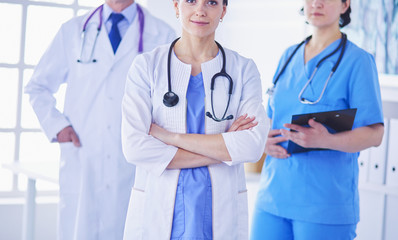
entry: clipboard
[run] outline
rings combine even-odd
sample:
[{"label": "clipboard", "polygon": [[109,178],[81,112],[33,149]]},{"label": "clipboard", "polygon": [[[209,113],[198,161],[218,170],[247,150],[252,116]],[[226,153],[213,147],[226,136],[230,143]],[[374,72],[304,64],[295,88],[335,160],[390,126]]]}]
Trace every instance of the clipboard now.
[{"label": "clipboard", "polygon": [[[291,123],[305,127],[309,127],[308,122],[311,118],[318,122],[323,124],[331,134],[351,130],[352,128],[357,110],[357,108],[353,108],[351,109],[347,109],[331,111],[310,113],[306,114],[292,115],[292,119]],[[306,148],[302,147],[291,141],[288,141],[287,152],[291,154],[292,153],[297,153],[310,151],[317,150],[327,150],[320,148]]]}]

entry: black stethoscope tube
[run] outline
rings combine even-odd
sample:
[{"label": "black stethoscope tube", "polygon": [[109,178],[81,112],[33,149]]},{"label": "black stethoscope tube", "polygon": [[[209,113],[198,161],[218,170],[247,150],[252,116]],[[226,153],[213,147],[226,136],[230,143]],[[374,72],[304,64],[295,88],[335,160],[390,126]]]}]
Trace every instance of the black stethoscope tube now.
[{"label": "black stethoscope tube", "polygon": [[[225,69],[226,65],[226,59],[225,52],[222,46],[216,41],[215,42],[222,53],[223,63],[222,68],[220,72],[214,75],[211,80],[211,84],[210,88],[211,92],[211,103],[212,113],[206,111],[206,116],[214,120],[215,121],[220,122],[225,120],[229,120],[233,119],[233,115],[225,116],[228,110],[232,93],[233,87],[233,81],[231,77],[227,74]],[[225,111],[221,119],[216,117],[214,109],[213,98],[213,93],[214,89],[215,81],[218,77],[224,77],[228,79],[229,83],[228,95],[228,99]],[[173,92],[171,88],[171,59],[172,51],[176,43],[180,38],[177,38],[171,43],[168,54],[167,70],[168,82],[168,92],[164,93],[163,101],[164,105],[168,107],[172,107],[178,104],[179,100],[178,95]]]},{"label": "black stethoscope tube", "polygon": [[[318,62],[313,73],[299,94],[299,100],[304,104],[315,104],[319,102],[322,98],[327,85],[330,79],[339,66],[345,51],[347,40],[347,35],[344,33],[342,33],[342,38],[338,46],[334,51],[323,58]],[[338,51],[340,50],[341,48],[341,51],[338,59],[331,71],[328,78],[325,83],[324,87],[319,98],[318,99],[314,101],[310,101],[305,99],[301,97],[307,87],[312,80],[317,70],[324,61],[333,55]],[[309,36],[303,41],[297,45],[297,46],[287,60],[282,69],[278,74],[273,83],[273,88],[272,86],[269,90],[268,88],[267,94],[268,94],[272,95],[277,82],[278,82],[280,77],[283,73],[293,57],[302,45],[310,40],[312,36]]]}]

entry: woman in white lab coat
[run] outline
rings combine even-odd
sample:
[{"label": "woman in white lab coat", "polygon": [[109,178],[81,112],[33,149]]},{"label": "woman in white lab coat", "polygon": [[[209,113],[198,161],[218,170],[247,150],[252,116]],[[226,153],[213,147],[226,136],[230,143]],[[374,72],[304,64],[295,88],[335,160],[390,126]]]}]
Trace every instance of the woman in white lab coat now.
[{"label": "woman in white lab coat", "polygon": [[[166,239],[236,239],[243,240],[248,238],[248,224],[247,193],[243,163],[259,161],[264,149],[266,132],[265,112],[262,102],[260,75],[253,61],[245,58],[228,49],[223,50],[215,41],[215,30],[226,14],[227,0],[173,0],[176,15],[182,19],[182,37],[171,44],[160,47],[151,52],[139,56],[135,59],[129,72],[122,104],[122,145],[127,160],[137,166],[135,182],[131,197],[125,229],[125,239],[161,240]],[[212,77],[222,69],[224,62],[226,71],[232,78],[233,86],[226,77],[215,78],[213,93],[210,88]],[[171,91],[180,98],[174,106],[164,95],[172,97]],[[224,121],[216,121],[212,118],[220,117],[226,111]],[[228,91],[232,86],[232,94],[229,102]],[[171,77],[168,84],[168,72]],[[198,126],[195,131],[193,125]]]},{"label": "woman in white lab coat", "polygon": [[[59,221],[59,239],[69,240],[74,239],[122,239],[125,219],[131,189],[134,179],[135,167],[126,162],[122,152],[120,132],[121,118],[121,104],[127,72],[134,58],[138,54],[140,21],[137,5],[131,0],[119,1],[107,0],[101,16],[98,10],[88,21],[86,32],[86,41],[82,50],[82,29],[92,11],[83,16],[77,17],[63,24],[52,43],[38,64],[31,80],[25,90],[30,96],[31,103],[45,133],[51,141],[57,141],[57,133],[68,126],[72,126],[77,135],[82,147],[77,147],[71,142],[60,143],[61,153],[59,182],[60,186]],[[169,26],[142,9],[145,23],[142,35],[144,52],[171,41],[174,37],[174,33]],[[130,23],[115,54],[112,49],[107,30],[108,18],[114,6],[130,5],[122,11]],[[63,114],[56,109],[53,95],[63,83],[67,84],[64,109]],[[94,42],[101,19],[103,24],[94,48]],[[128,12],[135,12],[135,18]],[[90,55],[93,48],[93,55],[90,60]],[[77,62],[78,59],[85,62],[89,63]]]}]

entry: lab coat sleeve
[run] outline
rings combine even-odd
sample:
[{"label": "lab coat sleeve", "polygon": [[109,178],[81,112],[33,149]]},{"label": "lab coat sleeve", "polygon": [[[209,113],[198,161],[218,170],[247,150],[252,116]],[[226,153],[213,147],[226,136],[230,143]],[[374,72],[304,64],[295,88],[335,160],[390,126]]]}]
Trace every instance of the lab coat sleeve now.
[{"label": "lab coat sleeve", "polygon": [[63,28],[61,28],[57,34],[49,47],[44,54],[36,67],[31,79],[24,89],[25,93],[29,95],[30,102],[44,132],[50,141],[52,142],[56,141],[57,135],[62,129],[70,125],[70,123],[64,115],[60,111],[56,109],[56,100],[53,95],[53,94],[57,92],[61,84],[66,81],[68,70],[67,57],[65,51],[64,37]]},{"label": "lab coat sleeve", "polygon": [[227,132],[222,134],[228,151],[231,157],[232,161],[224,162],[229,165],[233,165],[245,162],[255,162],[260,159],[264,151],[268,125],[266,122],[266,114],[262,99],[262,91],[260,75],[254,62],[250,60],[247,65],[243,74],[245,78],[243,81],[242,93],[237,116],[240,116],[246,113],[250,116],[255,116],[258,123],[258,125],[249,130],[238,131],[234,132]]},{"label": "lab coat sleeve", "polygon": [[152,107],[150,75],[148,69],[149,64],[143,55],[139,55],[134,61],[128,73],[124,97],[122,103],[122,143],[123,151],[127,161],[136,165],[155,175],[160,176],[167,167],[175,155],[178,149],[174,146],[168,145],[149,135],[149,131],[152,121]]}]

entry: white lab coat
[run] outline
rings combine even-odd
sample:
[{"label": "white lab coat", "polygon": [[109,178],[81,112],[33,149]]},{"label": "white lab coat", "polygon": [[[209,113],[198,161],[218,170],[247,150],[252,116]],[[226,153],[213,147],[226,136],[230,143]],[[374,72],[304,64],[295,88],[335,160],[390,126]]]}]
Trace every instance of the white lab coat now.
[{"label": "white lab coat", "polygon": [[[165,45],[149,53],[138,56],[134,61],[132,67],[129,71],[122,107],[122,138],[123,150],[127,160],[137,166],[134,187],[132,193],[126,222],[124,240],[163,240],[170,239],[177,183],[180,171],[165,169],[176,153],[177,148],[163,143],[148,134],[151,121],[172,132],[185,133],[186,129],[186,93],[191,72],[191,66],[183,63],[173,53],[171,64],[171,83],[172,89],[179,97],[179,103],[173,107],[166,107],[163,103],[163,96],[167,91],[167,56],[169,45]],[[213,207],[213,239],[244,240],[248,238],[248,218],[247,193],[243,162],[254,162],[260,159],[264,149],[267,130],[265,110],[262,104],[262,91],[259,73],[253,61],[242,57],[230,50],[226,49],[226,70],[232,78],[234,83],[233,92],[227,116],[231,114],[236,118],[245,113],[255,117],[259,124],[251,130],[228,133],[224,133],[230,126],[234,120],[218,122],[206,117],[205,124],[206,134],[213,134],[222,133],[227,148],[232,158],[232,162],[209,166],[212,185]],[[201,65],[205,91],[205,111],[211,111],[210,96],[210,84],[212,76],[222,68],[222,55],[220,52],[217,57]],[[221,117],[226,107],[229,85],[227,79],[221,78],[216,81],[214,93],[214,106],[217,117]]]},{"label": "white lab coat", "polygon": [[[59,239],[65,240],[80,239],[84,240],[97,239],[113,240],[122,239],[125,219],[131,189],[134,179],[135,167],[125,161],[121,146],[121,103],[124,90],[127,71],[138,52],[139,25],[137,16],[123,37],[115,56],[104,25],[97,40],[94,56],[97,63],[83,64],[77,62],[81,49],[81,34],[83,25],[88,15],[77,17],[63,24],[52,43],[38,64],[31,80],[24,90],[29,94],[31,103],[45,133],[51,141],[56,141],[56,134],[68,125],[73,126],[80,139],[82,147],[78,148],[74,147],[72,143],[60,143],[61,153],[59,182],[60,187],[59,222]],[[151,50],[161,44],[171,42],[175,36],[174,31],[167,25],[144,10],[145,20],[143,40],[144,51]],[[91,19],[88,26],[87,41],[83,54],[86,58],[92,48],[99,19],[97,12]],[[62,83],[67,83],[64,112],[59,112],[55,107],[55,100],[53,95]]]}]

